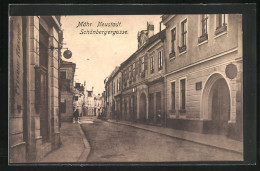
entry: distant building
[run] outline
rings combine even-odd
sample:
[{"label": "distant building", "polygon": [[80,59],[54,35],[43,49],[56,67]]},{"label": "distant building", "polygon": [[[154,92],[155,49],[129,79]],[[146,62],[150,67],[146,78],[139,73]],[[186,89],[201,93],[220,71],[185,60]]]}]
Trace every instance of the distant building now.
[{"label": "distant building", "polygon": [[80,83],[75,83],[74,91],[73,104],[73,110],[79,109],[78,110],[79,112],[79,116],[82,116],[83,114],[83,108],[85,101],[84,103],[85,95],[84,90],[85,90],[84,86]]},{"label": "distant building", "polygon": [[101,95],[100,94],[96,95],[94,93],[94,87],[92,87],[92,90],[86,90],[85,102],[84,109],[84,115],[93,116],[98,116],[98,114],[101,114],[104,109],[104,97]]},{"label": "distant building", "polygon": [[74,80],[74,76],[76,65],[75,63],[64,61],[62,61],[60,69],[60,95],[61,93],[60,105],[61,121],[72,121],[73,115],[73,106],[74,88],[73,84]]}]

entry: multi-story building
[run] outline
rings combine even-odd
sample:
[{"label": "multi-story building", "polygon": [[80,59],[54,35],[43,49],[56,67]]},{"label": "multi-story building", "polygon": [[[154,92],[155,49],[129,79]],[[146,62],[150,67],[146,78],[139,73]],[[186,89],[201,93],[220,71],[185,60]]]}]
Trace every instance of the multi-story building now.
[{"label": "multi-story building", "polygon": [[60,105],[61,121],[72,121],[73,115],[73,106],[74,88],[73,84],[74,82],[74,76],[76,65],[75,63],[64,61],[61,62],[60,73],[60,93],[61,97],[60,101]]},{"label": "multi-story building", "polygon": [[165,88],[166,99],[165,108],[167,115],[167,126],[180,129],[199,132],[223,134],[234,137],[241,138],[242,134],[242,66],[243,59],[242,46],[242,16],[238,14],[205,14],[201,15],[166,15],[162,16],[162,21],[166,28],[166,41],[167,47],[165,52],[166,68],[166,83]]},{"label": "multi-story building", "polygon": [[[218,134],[223,134],[233,138],[242,139],[242,115],[243,94],[242,90],[243,74],[242,20],[242,16],[238,14],[205,14],[201,15],[162,15],[162,22],[167,28],[153,36],[153,25],[147,23],[147,29],[138,33],[138,50],[125,61],[121,64],[118,73],[122,73],[121,107],[122,119],[133,121],[146,121],[153,122],[157,120],[160,113],[162,122],[168,127],[196,132]],[[113,76],[109,76],[106,86],[106,102],[111,104],[113,99],[110,95],[113,91],[113,82],[116,81]],[[112,105],[108,105],[106,110],[110,110]]]},{"label": "multi-story building", "polygon": [[18,163],[32,161],[36,161],[52,150],[58,148],[60,144],[59,93],[59,72],[58,72],[61,54],[60,49],[63,38],[59,16],[11,16],[9,19],[10,28],[9,37],[10,70],[9,81],[10,98],[9,105],[9,159],[10,163]]},{"label": "multi-story building", "polygon": [[85,100],[85,87],[80,83],[75,83],[74,91],[73,104],[73,110],[79,109],[78,110],[80,118],[82,115],[83,117],[83,108]]},{"label": "multi-story building", "polygon": [[[121,75],[119,72],[119,67],[117,66],[112,72],[110,76],[105,80],[106,98],[106,105],[105,103],[106,109],[106,118],[110,118],[115,119],[116,116],[115,115],[116,107],[115,96],[117,96],[117,99],[121,97],[119,96],[121,91],[117,91],[117,89],[119,90],[121,85],[119,85],[121,81]],[[120,106],[119,102],[118,104],[117,102],[118,106]]]},{"label": "multi-story building", "polygon": [[99,95],[95,95],[94,92],[94,87],[92,87],[92,90],[86,90],[87,93],[85,97],[84,114],[85,115],[93,116],[97,116],[103,112],[104,108],[104,99],[103,95],[97,94]]},{"label": "multi-story building", "polygon": [[[154,35],[154,25],[147,23],[147,30],[144,30],[138,33],[138,50],[125,61],[121,64],[120,69],[122,73],[123,86],[122,91],[122,115],[125,120],[147,122],[149,118],[152,122],[156,119],[155,115],[157,112],[164,113],[163,104],[163,96],[164,98],[163,89],[164,89],[163,82],[164,82],[163,75],[165,72],[164,54],[164,50],[165,30],[162,31]],[[149,97],[151,101],[149,103]]]}]

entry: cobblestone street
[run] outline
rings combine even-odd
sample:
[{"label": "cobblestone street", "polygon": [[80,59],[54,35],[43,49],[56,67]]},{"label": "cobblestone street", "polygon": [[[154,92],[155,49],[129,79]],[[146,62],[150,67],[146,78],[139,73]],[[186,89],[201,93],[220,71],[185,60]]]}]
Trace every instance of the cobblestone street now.
[{"label": "cobblestone street", "polygon": [[136,162],[134,161],[142,162],[163,162],[186,161],[212,161],[235,160],[242,160],[242,155],[228,151],[198,144],[183,140],[177,139],[140,129],[122,125],[107,122],[100,120],[94,119],[93,122],[83,123],[81,125],[86,136],[89,142],[91,147],[91,151],[88,157],[87,162]]}]

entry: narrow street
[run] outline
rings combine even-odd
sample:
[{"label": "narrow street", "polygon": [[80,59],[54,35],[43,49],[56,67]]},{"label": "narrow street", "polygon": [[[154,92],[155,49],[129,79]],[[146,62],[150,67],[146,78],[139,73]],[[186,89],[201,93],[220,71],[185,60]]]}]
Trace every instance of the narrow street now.
[{"label": "narrow street", "polygon": [[242,155],[228,151],[206,146],[174,138],[144,130],[128,126],[111,123],[97,119],[89,118],[86,122],[82,122],[81,126],[91,146],[91,150],[87,160],[87,162],[160,162],[189,161],[212,161],[235,160],[240,160]]}]

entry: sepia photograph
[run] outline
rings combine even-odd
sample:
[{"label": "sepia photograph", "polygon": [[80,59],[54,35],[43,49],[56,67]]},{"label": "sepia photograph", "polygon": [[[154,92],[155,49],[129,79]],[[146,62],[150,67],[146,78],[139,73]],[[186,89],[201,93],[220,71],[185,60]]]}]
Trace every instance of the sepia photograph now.
[{"label": "sepia photograph", "polygon": [[171,14],[137,15],[61,15],[9,16],[9,113],[8,117],[9,127],[9,164],[30,163],[38,164],[61,163],[99,163],[178,162],[197,162],[244,161],[243,116],[243,27],[242,14],[227,13],[215,14],[176,14]]}]

